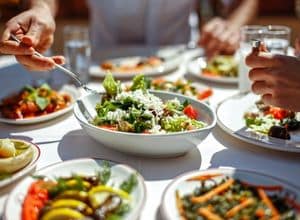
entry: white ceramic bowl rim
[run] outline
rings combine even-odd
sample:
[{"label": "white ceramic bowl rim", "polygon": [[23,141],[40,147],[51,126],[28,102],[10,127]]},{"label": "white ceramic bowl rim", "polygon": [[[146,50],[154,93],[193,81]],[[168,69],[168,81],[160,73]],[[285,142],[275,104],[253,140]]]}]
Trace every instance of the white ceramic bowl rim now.
[{"label": "white ceramic bowl rim", "polygon": [[[82,120],[76,113],[75,108],[73,109],[74,114],[77,119],[77,120],[95,130],[101,130],[106,132],[111,133],[122,135],[134,136],[153,137],[177,136],[189,134],[197,133],[200,131],[210,130],[215,127],[217,121],[216,114],[214,110],[212,110],[210,106],[204,102],[190,97],[179,94],[174,93],[165,91],[153,90],[148,90],[152,93],[158,93],[170,95],[174,96],[174,98],[179,97],[184,98],[188,100],[192,100],[199,103],[205,107],[212,116],[212,121],[210,124],[203,128],[187,131],[178,132],[174,132],[163,134],[153,134],[133,133],[129,132],[113,131],[106,129],[101,128],[94,125],[88,122]],[[102,92],[98,95],[102,95],[106,93]],[[84,97],[80,98],[83,99]],[[94,94],[89,94],[92,95]]]}]

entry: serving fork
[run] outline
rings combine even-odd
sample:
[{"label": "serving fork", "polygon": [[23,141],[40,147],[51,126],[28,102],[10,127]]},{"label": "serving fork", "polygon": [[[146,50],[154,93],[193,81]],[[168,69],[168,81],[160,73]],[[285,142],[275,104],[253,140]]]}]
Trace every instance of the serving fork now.
[{"label": "serving fork", "polygon": [[[55,63],[55,67],[71,77],[77,82],[80,87],[81,87],[86,91],[90,93],[96,93],[98,94],[99,92],[93,89],[89,88],[86,84],[82,82],[78,76],[80,74],[77,74],[59,64]],[[17,43],[21,43],[21,42],[15,35],[11,34],[10,36],[12,40],[16,41]],[[45,56],[35,50],[34,52],[34,56],[35,55],[42,58],[45,57]]]}]

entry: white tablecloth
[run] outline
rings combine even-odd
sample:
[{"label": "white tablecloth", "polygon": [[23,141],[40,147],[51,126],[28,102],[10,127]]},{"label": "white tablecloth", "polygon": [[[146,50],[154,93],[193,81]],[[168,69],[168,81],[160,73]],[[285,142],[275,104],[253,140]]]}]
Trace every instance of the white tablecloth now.
[{"label": "white tablecloth", "polygon": [[[259,147],[242,142],[232,137],[225,133],[217,126],[209,136],[196,148],[184,156],[175,158],[163,159],[153,159],[137,157],[117,152],[100,145],[86,135],[73,115],[71,113],[51,121],[40,124],[27,126],[17,126],[0,124],[0,138],[11,137],[28,140],[38,144],[41,149],[41,156],[36,169],[39,169],[57,162],[83,157],[98,157],[128,164],[138,170],[143,176],[146,182],[147,192],[147,200],[140,219],[145,220],[159,219],[159,207],[164,189],[173,178],[184,172],[199,169],[206,169],[212,167],[231,167],[258,171],[284,179],[296,185],[300,186],[300,155],[298,154],[279,152],[263,149]],[[0,96],[1,96],[13,89],[11,85],[18,86],[30,81],[30,74],[23,73],[21,68],[14,65],[9,69],[5,68],[0,69]],[[210,103],[215,107],[218,102],[227,97],[237,92],[236,87],[232,86],[216,85],[211,84],[214,89],[214,95]],[[7,193],[14,187],[10,186],[0,191],[0,212],[2,214]],[[177,78],[181,76],[185,73],[185,68],[183,65],[179,70],[168,77],[173,78]],[[2,58],[0,61],[0,66],[10,65],[11,58]],[[99,79],[97,84],[92,84],[92,86],[99,85]]]}]

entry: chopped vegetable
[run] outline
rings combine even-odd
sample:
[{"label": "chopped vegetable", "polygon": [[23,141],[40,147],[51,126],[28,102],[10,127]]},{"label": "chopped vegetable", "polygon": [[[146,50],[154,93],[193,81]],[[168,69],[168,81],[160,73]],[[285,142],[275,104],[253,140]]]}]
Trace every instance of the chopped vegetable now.
[{"label": "chopped vegetable", "polygon": [[0,105],[0,112],[4,117],[12,119],[19,119],[39,116],[51,113],[65,108],[69,105],[71,101],[71,97],[66,94],[60,94],[56,91],[51,89],[48,84],[44,84],[39,87],[35,88],[28,86],[24,87],[19,93],[10,97],[3,99]]},{"label": "chopped vegetable", "polygon": [[103,87],[104,87],[106,91],[109,96],[113,96],[117,95],[120,90],[120,82],[116,82],[114,79],[112,74],[111,73],[107,73],[105,78],[103,82]]},{"label": "chopped vegetable", "polygon": [[137,176],[134,174],[133,174],[128,178],[129,179],[125,181],[121,184],[120,188],[126,192],[129,193],[131,193],[134,188],[136,187],[137,183]]},{"label": "chopped vegetable", "polygon": [[198,115],[198,113],[196,109],[192,107],[194,106],[191,105],[189,105],[185,107],[183,111],[185,115],[186,114],[189,118],[193,119],[197,119]]},{"label": "chopped vegetable", "polygon": [[246,112],[244,116],[245,122],[247,127],[254,132],[264,134],[273,137],[283,139],[287,139],[287,140],[291,138],[289,132],[296,130],[300,128],[300,124],[299,117],[297,117],[298,113],[297,113],[276,107],[265,105],[261,100],[256,103],[256,108],[250,112]]},{"label": "chopped vegetable", "polygon": [[238,75],[238,66],[236,62],[235,61],[233,56],[225,56],[221,55],[223,56],[217,56],[213,58],[208,62],[207,67],[201,70],[204,75],[216,76],[221,77],[237,77]]},{"label": "chopped vegetable", "polygon": [[131,209],[131,203],[132,201],[130,193],[135,189],[137,182],[135,173],[118,187],[108,184],[111,174],[110,166],[108,162],[104,162],[100,171],[94,176],[83,176],[74,174],[70,177],[59,177],[54,180],[50,180],[46,177],[39,176],[39,179],[33,182],[30,187],[25,198],[22,209],[22,220],[42,220],[65,219],[115,219],[122,220]]},{"label": "chopped vegetable", "polygon": [[[222,174],[214,174],[212,175],[201,175],[189,178],[185,181],[194,181],[199,184],[191,193],[179,194],[179,190],[175,191],[176,206],[181,219],[192,220],[200,219],[215,220],[221,220],[225,219],[240,220],[249,219],[296,220],[297,218],[297,205],[294,200],[290,201],[290,197],[284,197],[291,192],[285,192],[282,186],[262,186],[263,188],[254,184],[246,183],[238,179],[234,179]],[[272,191],[271,194],[267,192]]]},{"label": "chopped vegetable", "polygon": [[[148,134],[185,131],[198,129],[206,126],[206,124],[197,120],[198,112],[190,105],[188,105],[186,101],[184,103],[180,103],[178,99],[168,100],[164,103],[160,98],[150,93],[147,89],[147,83],[143,75],[137,75],[134,79],[133,85],[129,91],[117,91],[117,93],[112,96],[111,92],[107,90],[105,95],[102,98],[101,102],[96,105],[96,109],[97,115],[94,119],[93,124],[105,129],[127,132],[142,133]],[[114,81],[111,75],[107,75],[104,81],[106,84],[110,81]],[[108,88],[108,85],[103,87]]]},{"label": "chopped vegetable", "polygon": [[[143,77],[139,77],[140,84],[144,85],[141,87],[149,89],[165,91],[177,93],[196,98],[199,100],[204,100],[212,96],[214,91],[210,88],[206,88],[202,89],[195,86],[189,81],[187,81],[183,79],[179,79],[175,81],[170,81],[163,78],[158,78],[150,80],[149,78]],[[131,90],[135,90],[136,89],[135,82],[133,82],[133,84],[127,89]]]}]

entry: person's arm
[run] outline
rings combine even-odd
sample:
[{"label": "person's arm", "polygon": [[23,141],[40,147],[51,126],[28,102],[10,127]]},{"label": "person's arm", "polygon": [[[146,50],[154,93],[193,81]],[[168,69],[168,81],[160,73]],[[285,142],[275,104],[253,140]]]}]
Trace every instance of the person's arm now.
[{"label": "person's arm", "polygon": [[239,46],[240,34],[240,27],[249,23],[256,15],[258,7],[258,0],[244,0],[227,19],[220,18],[218,17],[214,18],[203,26],[201,33],[200,45],[204,47],[206,51],[207,56],[210,57],[220,53],[233,54]]},{"label": "person's arm", "polygon": [[[60,56],[56,56],[51,58],[41,58],[33,55],[34,49],[42,53],[46,51],[52,44],[55,30],[55,23],[54,18],[57,7],[56,0],[30,0],[28,7],[29,9],[9,20],[6,24],[6,28],[4,31],[0,45],[0,53],[15,55],[17,60],[30,70],[48,70],[54,68],[55,62],[61,64],[64,62],[64,58]],[[11,34],[15,35],[21,40],[21,44],[17,43],[10,39]]]},{"label": "person's arm", "polygon": [[258,4],[259,4],[258,0],[244,0],[236,10],[229,16],[227,20],[230,26],[234,28],[238,29],[244,25],[248,24],[256,17],[258,9]]}]

